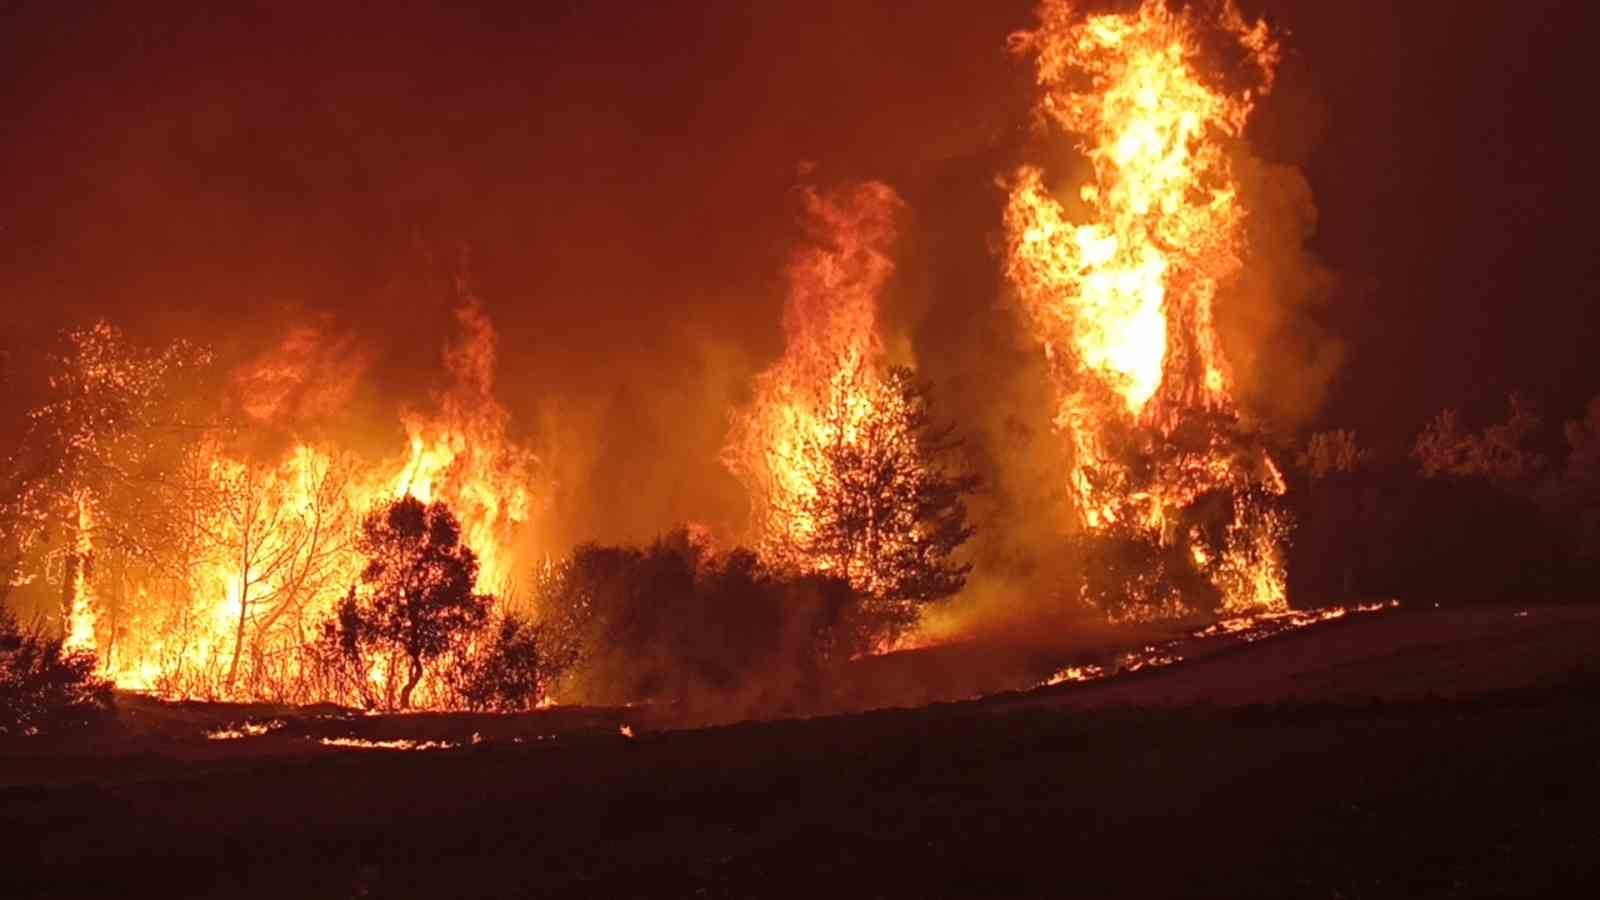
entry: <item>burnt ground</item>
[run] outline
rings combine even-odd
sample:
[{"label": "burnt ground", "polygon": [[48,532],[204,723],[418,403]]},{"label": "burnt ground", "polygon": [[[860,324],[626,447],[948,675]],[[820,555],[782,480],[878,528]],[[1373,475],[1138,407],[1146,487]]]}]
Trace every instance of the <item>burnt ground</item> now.
[{"label": "burnt ground", "polygon": [[[659,710],[557,710],[521,717],[350,717],[336,712],[127,702],[118,731],[66,743],[16,742],[0,747],[0,896],[11,897],[944,896],[1228,897],[1595,896],[1600,874],[1600,608],[1398,610],[1191,655],[1185,663],[1108,680],[908,709],[675,731]],[[462,740],[465,747],[431,752],[354,751],[320,744],[326,736]],[[286,723],[264,737],[207,742],[198,733],[229,721],[276,717]],[[896,664],[901,676],[927,659],[948,670],[949,654],[911,654]]]}]

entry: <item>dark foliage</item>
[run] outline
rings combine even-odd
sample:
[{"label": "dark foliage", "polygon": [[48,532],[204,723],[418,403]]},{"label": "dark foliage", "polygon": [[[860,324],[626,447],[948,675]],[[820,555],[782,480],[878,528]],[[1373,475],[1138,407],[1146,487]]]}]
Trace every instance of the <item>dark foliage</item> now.
[{"label": "dark foliage", "polygon": [[1464,427],[1449,409],[1426,425],[1406,457],[1357,448],[1352,434],[1339,449],[1325,436],[1300,457],[1288,497],[1299,525],[1290,558],[1290,594],[1301,606],[1387,596],[1449,604],[1482,600],[1516,602],[1589,600],[1600,569],[1600,432],[1600,402],[1592,403],[1583,418],[1565,423],[1565,464],[1551,430],[1544,430],[1530,408],[1512,396],[1508,418],[1475,431]]},{"label": "dark foliage", "polygon": [[331,629],[341,651],[351,659],[363,659],[375,654],[399,654],[409,663],[405,682],[399,693],[399,706],[405,709],[429,662],[451,650],[462,636],[481,628],[488,616],[491,598],[473,592],[479,563],[473,551],[462,543],[459,522],[442,502],[424,506],[417,498],[407,496],[373,510],[364,520],[357,548],[368,559],[359,583],[341,603]]},{"label": "dark foliage", "polygon": [[519,712],[533,709],[549,696],[553,685],[576,662],[577,650],[571,642],[558,639],[554,629],[543,625],[536,625],[516,615],[505,615],[484,635],[485,646],[465,664],[460,692],[463,705],[472,710],[502,712]]},{"label": "dark foliage", "polygon": [[61,640],[23,631],[9,610],[0,606],[0,735],[34,735],[90,726],[106,721],[113,714],[113,697],[111,684],[95,676],[96,660],[92,653],[64,650]]},{"label": "dark foliage", "polygon": [[1564,541],[1533,500],[1480,477],[1444,475],[1423,479],[1407,466],[1372,466],[1353,472],[1336,473],[1290,490],[1298,522],[1296,539],[1289,557],[1290,595],[1302,606],[1386,597],[1457,603],[1500,599],[1525,603],[1561,593],[1570,580],[1571,566],[1562,549]]},{"label": "dark foliage", "polygon": [[580,659],[575,690],[587,702],[693,699],[703,695],[766,694],[781,698],[811,688],[821,668],[865,649],[874,636],[888,629],[903,606],[866,600],[838,578],[771,572],[753,554],[741,548],[719,555],[680,530],[643,549],[586,545],[544,575],[536,600],[549,640],[564,641]]}]

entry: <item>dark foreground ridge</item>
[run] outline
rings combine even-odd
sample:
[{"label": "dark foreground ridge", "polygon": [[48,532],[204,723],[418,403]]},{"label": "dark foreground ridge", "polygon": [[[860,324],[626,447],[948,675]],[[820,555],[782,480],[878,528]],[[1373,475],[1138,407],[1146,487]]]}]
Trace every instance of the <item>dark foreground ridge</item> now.
[{"label": "dark foreground ridge", "polygon": [[9,747],[0,805],[6,828],[0,895],[22,897],[920,896],[1590,896],[1598,876],[1591,813],[1600,806],[1600,610],[1495,610],[1391,615],[1245,647],[1216,658],[1109,682],[918,709],[622,736],[614,712],[571,713],[548,741],[487,740],[440,752],[333,751],[304,738],[275,753],[250,750],[251,740],[215,742],[212,759],[120,755],[104,746],[49,766]]}]

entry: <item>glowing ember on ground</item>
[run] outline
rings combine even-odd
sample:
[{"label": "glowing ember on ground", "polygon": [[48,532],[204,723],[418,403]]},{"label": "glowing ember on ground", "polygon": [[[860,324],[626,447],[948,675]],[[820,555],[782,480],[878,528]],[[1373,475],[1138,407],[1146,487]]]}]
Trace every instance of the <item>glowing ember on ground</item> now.
[{"label": "glowing ember on ground", "polygon": [[1097,665],[1074,665],[1065,667],[1040,684],[1039,687],[1099,680],[1116,675],[1172,665],[1183,661],[1185,657],[1175,649],[1191,640],[1223,638],[1251,643],[1289,632],[1354,615],[1374,613],[1398,608],[1398,601],[1391,600],[1346,607],[1331,607],[1315,610],[1270,612],[1224,619],[1194,632],[1186,638],[1145,646],[1139,650],[1123,653],[1108,668]]},{"label": "glowing ember on ground", "polygon": [[465,746],[465,742],[453,742],[449,741],[402,739],[378,740],[347,737],[324,737],[317,740],[321,746],[348,749],[411,751],[422,751],[456,749]]},{"label": "glowing ember on ground", "polygon": [[1208,637],[1225,634],[1238,636],[1247,642],[1258,640],[1280,633],[1355,614],[1375,612],[1398,607],[1398,601],[1392,600],[1345,607],[1331,607],[1303,611],[1295,610],[1265,613],[1222,620],[1195,633],[1194,637]]},{"label": "glowing ember on ground", "polygon": [[1061,683],[1090,681],[1105,677],[1105,670],[1100,666],[1091,664],[1082,666],[1069,666],[1062,669],[1045,682],[1044,686],[1053,686]]},{"label": "glowing ember on ground", "polygon": [[271,720],[273,721],[255,723],[247,722],[205,733],[206,738],[213,741],[222,740],[234,740],[249,737],[258,737],[283,728],[287,724],[281,720]]}]

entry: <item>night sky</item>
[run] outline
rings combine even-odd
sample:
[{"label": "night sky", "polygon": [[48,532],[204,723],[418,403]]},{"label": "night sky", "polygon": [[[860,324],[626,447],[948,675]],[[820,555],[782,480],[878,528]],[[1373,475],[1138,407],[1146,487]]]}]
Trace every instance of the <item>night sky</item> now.
[{"label": "night sky", "polygon": [[[1027,154],[1031,69],[1004,51],[1005,35],[1032,22],[1029,0],[917,4],[700,2],[648,3],[382,4],[128,4],[6,3],[3,14],[0,274],[6,297],[0,336],[13,345],[54,326],[104,313],[144,333],[201,335],[230,353],[250,354],[308,317],[384,348],[376,384],[411,390],[410,365],[436,354],[442,305],[417,287],[418,260],[439,247],[470,246],[477,283],[502,334],[502,393],[519,422],[535,422],[555,399],[604,423],[606,453],[636,454],[642,480],[738,498],[713,458],[731,405],[781,349],[782,260],[799,235],[795,189],[805,162],[820,181],[882,178],[910,202],[906,256],[885,319],[911,337],[927,369],[958,388],[972,384],[980,351],[948,352],[979,321],[1011,329],[993,248],[1003,196],[994,182]],[[1263,0],[1241,4],[1283,29],[1288,56],[1248,135],[1259,157],[1304,171],[1320,214],[1310,248],[1333,275],[1327,295],[1300,310],[1317,340],[1339,348],[1343,359],[1311,421],[1401,442],[1445,404],[1485,417],[1501,412],[1506,391],[1520,388],[1557,421],[1600,390],[1593,219],[1600,195],[1588,124],[1594,57],[1586,4],[1548,0],[1474,4]],[[637,531],[658,523],[660,510],[640,510]]]}]

